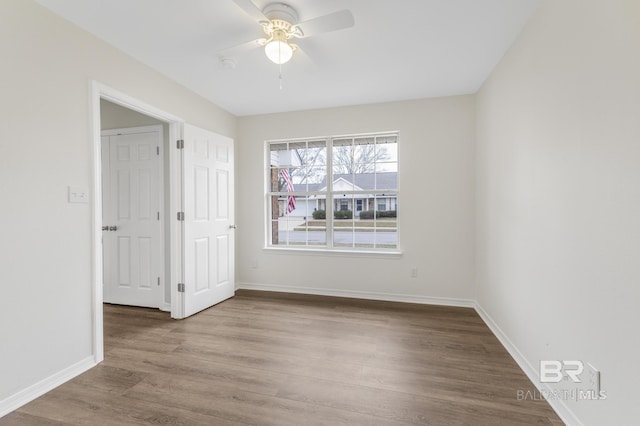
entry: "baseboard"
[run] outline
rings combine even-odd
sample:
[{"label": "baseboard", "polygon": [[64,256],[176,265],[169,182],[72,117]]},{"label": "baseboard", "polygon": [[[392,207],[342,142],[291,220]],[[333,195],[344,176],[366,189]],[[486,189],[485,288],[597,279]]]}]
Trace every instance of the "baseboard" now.
[{"label": "baseboard", "polygon": [[304,294],[362,299],[422,304],[440,305],[445,306],[474,308],[476,304],[474,300],[468,299],[433,297],[414,295],[399,294],[378,292],[368,292],[337,289],[317,288],[274,285],[267,284],[245,283],[236,283],[236,289],[267,291]]},{"label": "baseboard", "polygon": [[[553,389],[545,383],[541,383],[539,379],[539,372],[531,364],[515,345],[501,329],[493,319],[482,307],[477,301],[474,308],[478,314],[487,325],[503,346],[524,372],[537,389],[544,394],[553,394]],[[566,425],[573,426],[581,426],[582,423],[561,399],[550,398],[547,401],[552,408]]]},{"label": "baseboard", "polygon": [[77,376],[97,365],[93,355],[82,360],[23,390],[0,401],[0,418],[28,403]]}]

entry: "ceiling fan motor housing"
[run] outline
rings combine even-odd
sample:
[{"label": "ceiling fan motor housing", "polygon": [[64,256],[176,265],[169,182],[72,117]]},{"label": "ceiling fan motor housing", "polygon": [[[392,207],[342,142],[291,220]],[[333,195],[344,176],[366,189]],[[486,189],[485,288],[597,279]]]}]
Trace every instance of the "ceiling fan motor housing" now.
[{"label": "ceiling fan motor housing", "polygon": [[298,23],[298,15],[295,9],[288,5],[283,3],[271,3],[266,6],[263,10],[263,14],[272,22],[276,20],[283,21],[287,22],[290,27]]},{"label": "ceiling fan motor housing", "polygon": [[296,27],[298,20],[297,12],[290,6],[283,3],[273,3],[268,5],[264,8],[263,13],[269,20],[260,22],[268,39],[268,41],[282,39],[288,40],[294,37],[302,37],[303,35],[302,30]]}]

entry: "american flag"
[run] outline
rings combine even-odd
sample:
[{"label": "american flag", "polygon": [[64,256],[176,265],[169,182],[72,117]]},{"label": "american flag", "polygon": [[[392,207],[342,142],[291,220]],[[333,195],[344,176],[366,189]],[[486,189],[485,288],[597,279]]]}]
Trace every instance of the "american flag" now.
[{"label": "american flag", "polygon": [[[288,169],[281,169],[281,175],[285,183],[287,193],[288,192],[293,192],[294,188],[292,180]],[[295,195],[288,195],[287,198],[287,203],[286,212],[291,213],[296,207]]]}]

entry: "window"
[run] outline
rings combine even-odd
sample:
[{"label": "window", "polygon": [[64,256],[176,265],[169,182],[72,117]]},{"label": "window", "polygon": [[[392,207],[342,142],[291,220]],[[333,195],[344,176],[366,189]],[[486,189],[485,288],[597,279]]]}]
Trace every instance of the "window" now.
[{"label": "window", "polygon": [[267,142],[267,212],[268,218],[267,247],[311,248],[362,251],[398,251],[398,134],[386,133]]}]

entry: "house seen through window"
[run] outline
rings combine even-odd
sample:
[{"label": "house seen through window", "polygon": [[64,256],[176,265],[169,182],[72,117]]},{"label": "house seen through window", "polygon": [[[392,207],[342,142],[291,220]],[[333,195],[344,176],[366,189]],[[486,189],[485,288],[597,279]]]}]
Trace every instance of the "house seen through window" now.
[{"label": "house seen through window", "polygon": [[271,247],[314,248],[363,251],[396,251],[398,247],[398,135],[393,133],[359,135],[267,142],[267,186],[268,238],[267,245]]}]

